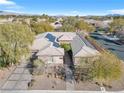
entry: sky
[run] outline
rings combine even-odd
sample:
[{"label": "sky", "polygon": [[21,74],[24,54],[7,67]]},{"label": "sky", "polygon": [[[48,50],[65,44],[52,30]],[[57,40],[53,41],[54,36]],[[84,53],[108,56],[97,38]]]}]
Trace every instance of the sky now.
[{"label": "sky", "polygon": [[124,0],[0,0],[0,10],[4,11],[15,12],[30,14],[40,14],[57,15],[98,15],[115,14],[124,14]]}]

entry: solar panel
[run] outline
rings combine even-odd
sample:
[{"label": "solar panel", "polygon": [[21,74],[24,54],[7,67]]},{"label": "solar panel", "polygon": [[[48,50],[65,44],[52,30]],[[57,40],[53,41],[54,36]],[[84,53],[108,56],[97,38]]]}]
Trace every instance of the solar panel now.
[{"label": "solar panel", "polygon": [[60,47],[59,43],[56,42],[56,37],[49,33],[44,37],[46,38],[51,42],[53,43],[53,46],[58,48],[59,47]]},{"label": "solar panel", "polygon": [[59,43],[54,42],[53,45],[53,46],[58,48],[59,47],[60,47]]},{"label": "solar panel", "polygon": [[47,38],[49,41],[54,42],[55,42],[56,37],[49,33],[44,37]]}]

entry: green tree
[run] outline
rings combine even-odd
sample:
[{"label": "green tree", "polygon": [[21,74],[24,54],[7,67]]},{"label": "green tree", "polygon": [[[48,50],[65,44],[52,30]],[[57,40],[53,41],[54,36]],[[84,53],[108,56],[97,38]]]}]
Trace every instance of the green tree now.
[{"label": "green tree", "polygon": [[78,31],[82,31],[91,32],[95,30],[95,29],[96,28],[91,25],[87,23],[82,20],[78,20],[80,19],[76,17],[68,17],[63,20],[63,25],[61,29],[62,31],[69,32],[74,32],[78,30]]},{"label": "green tree", "polygon": [[7,66],[9,65],[18,63],[21,58],[29,53],[29,47],[33,40],[34,34],[32,33],[27,25],[17,24],[1,24],[0,27],[0,51],[1,49],[0,54],[0,65],[3,66]]},{"label": "green tree", "polygon": [[62,30],[60,31],[67,32],[75,32],[76,31],[75,27],[69,24],[63,24],[63,25],[60,29]]},{"label": "green tree", "polygon": [[95,80],[99,82],[102,87],[103,85],[103,84],[111,82],[111,81],[119,79],[121,77],[122,73],[121,63],[119,59],[114,55],[108,52],[106,52],[102,53],[102,54],[99,59],[98,59],[91,63],[91,73],[93,76]]},{"label": "green tree", "polygon": [[82,20],[78,21],[75,25],[76,29],[79,31],[83,30],[87,32],[91,32],[95,30],[95,29],[96,28],[91,25],[87,23]]},{"label": "green tree", "polygon": [[34,34],[38,34],[49,31],[54,31],[54,29],[48,22],[44,22],[42,23],[32,23],[31,26],[32,31],[36,33]]},{"label": "green tree", "polygon": [[49,17],[48,22],[52,23],[56,21],[57,21],[57,19],[52,17]]},{"label": "green tree", "polygon": [[106,52],[100,53],[102,54],[98,57],[94,58],[82,58],[80,59],[80,63],[77,69],[76,67],[76,69],[78,72],[80,79],[84,78],[84,77],[88,79],[89,81],[89,79],[99,83],[101,87],[102,86],[105,84],[109,84],[111,81],[120,79],[120,78],[122,74],[122,66],[121,66],[122,64],[120,60],[114,55],[110,53],[105,51]]},{"label": "green tree", "polygon": [[66,17],[68,18],[64,18],[62,23],[63,25],[60,29],[62,30],[60,31],[69,32],[75,32],[76,30],[75,25],[77,21],[76,17]]}]

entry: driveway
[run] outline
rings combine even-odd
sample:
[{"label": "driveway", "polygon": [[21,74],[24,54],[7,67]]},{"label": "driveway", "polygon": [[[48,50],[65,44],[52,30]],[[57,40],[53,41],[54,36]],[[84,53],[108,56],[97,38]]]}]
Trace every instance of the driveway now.
[{"label": "driveway", "polygon": [[27,61],[23,60],[22,60],[21,64],[16,67],[8,77],[4,83],[2,85],[0,89],[3,90],[27,90],[28,88],[28,83],[31,81],[32,77],[32,76],[29,71],[27,67]]},{"label": "driveway", "polygon": [[111,51],[113,53],[120,59],[124,61],[124,44],[122,45],[119,44],[115,42],[108,40],[106,40],[104,36],[99,34],[91,34],[91,37],[95,39],[98,43],[100,43],[102,47],[107,49]]}]

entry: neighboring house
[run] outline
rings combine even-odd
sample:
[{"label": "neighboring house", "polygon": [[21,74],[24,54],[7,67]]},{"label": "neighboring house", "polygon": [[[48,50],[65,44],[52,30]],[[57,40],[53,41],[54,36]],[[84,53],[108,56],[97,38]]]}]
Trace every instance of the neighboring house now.
[{"label": "neighboring house", "polygon": [[60,44],[66,43],[67,44],[71,44],[73,56],[75,64],[78,64],[79,59],[81,58],[85,58],[94,57],[98,55],[99,53],[87,40],[78,34],[74,32],[47,32],[36,36],[36,39],[35,39],[31,48],[32,52],[37,54],[35,55],[40,59],[41,59],[47,64],[63,64],[64,50],[64,48],[62,48],[61,49]]},{"label": "neighboring house", "polygon": [[85,19],[87,20],[83,20],[86,22],[95,26],[95,27],[108,28],[110,23],[111,23],[114,21],[111,19],[112,20],[108,20],[100,21],[92,19]]},{"label": "neighboring house", "polygon": [[120,40],[124,41],[124,30],[122,31],[117,31],[116,33],[118,38],[119,36]]},{"label": "neighboring house", "polygon": [[62,27],[62,25],[59,21],[55,21],[57,22],[51,23],[51,27],[52,26],[56,29],[58,29]]},{"label": "neighboring house", "polygon": [[84,37],[79,34],[77,34],[77,35],[73,40],[71,43],[72,50],[73,56],[73,60],[75,65],[80,64],[81,58],[84,60],[88,59],[89,58],[96,58],[99,54],[99,52],[87,41]]},{"label": "neighboring house", "polygon": [[12,22],[14,18],[2,18],[4,19],[0,19],[0,24],[12,23]]}]

